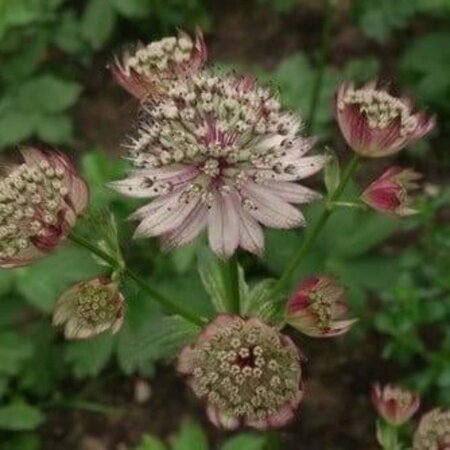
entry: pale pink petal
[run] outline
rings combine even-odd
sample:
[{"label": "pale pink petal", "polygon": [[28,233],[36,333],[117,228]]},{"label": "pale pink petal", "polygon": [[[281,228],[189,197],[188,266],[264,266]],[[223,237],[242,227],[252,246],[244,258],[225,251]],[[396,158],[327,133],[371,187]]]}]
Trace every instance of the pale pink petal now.
[{"label": "pale pink petal", "polygon": [[203,230],[206,226],[207,223],[208,211],[205,205],[199,203],[191,212],[183,224],[182,224],[177,228],[162,236],[163,248],[164,251],[168,251],[172,249],[192,242]]},{"label": "pale pink petal", "polygon": [[295,167],[293,170],[293,172],[297,179],[302,179],[310,176],[316,173],[321,170],[329,159],[327,155],[316,155],[302,158],[294,162],[293,163]]},{"label": "pale pink petal", "polygon": [[319,200],[322,196],[318,193],[308,188],[295,183],[286,182],[278,181],[270,181],[263,184],[270,189],[272,193],[278,196],[284,200],[290,203],[294,203],[298,204],[309,203],[313,201]]},{"label": "pale pink petal", "polygon": [[300,211],[274,194],[268,189],[262,186],[252,182],[248,182],[242,189],[243,194],[254,203],[257,209],[250,209],[249,212],[255,219],[267,226],[282,229],[287,229],[305,225],[305,220]]},{"label": "pale pink petal", "polygon": [[208,219],[208,237],[211,248],[220,258],[227,259],[234,253],[239,243],[239,223],[240,223],[238,211],[240,201],[235,192],[224,194],[216,191],[214,201],[209,212]]},{"label": "pale pink petal", "polygon": [[260,226],[257,221],[253,219],[250,215],[241,208],[240,213],[240,246],[249,252],[254,254],[258,256],[262,256],[264,249],[264,235],[262,230]]},{"label": "pale pink petal", "polygon": [[209,404],[206,411],[208,417],[212,424],[218,428],[222,428],[228,430],[235,430],[239,425],[239,418],[229,416],[221,412],[216,408],[210,405]]},{"label": "pale pink petal", "polygon": [[171,201],[162,206],[151,215],[146,217],[137,228],[133,237],[138,238],[155,236],[169,232],[182,225],[183,223],[195,207],[199,204],[200,200],[198,197],[192,199],[188,202],[184,202],[179,196],[174,196]]}]

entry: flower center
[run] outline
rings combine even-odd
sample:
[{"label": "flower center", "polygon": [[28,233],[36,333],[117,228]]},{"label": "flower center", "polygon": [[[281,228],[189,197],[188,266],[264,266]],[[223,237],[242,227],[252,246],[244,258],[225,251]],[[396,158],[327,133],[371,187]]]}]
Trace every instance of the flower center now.
[{"label": "flower center", "polygon": [[24,164],[18,167],[5,179],[0,182],[0,258],[9,258],[13,257],[33,243],[35,238],[42,238],[50,234],[54,234],[60,220],[59,212],[64,197],[68,192],[63,180],[64,174],[61,169],[55,169],[46,161],[41,161],[39,166],[28,167]]},{"label": "flower center", "polygon": [[117,308],[111,291],[100,286],[85,285],[81,290],[77,298],[77,313],[79,317],[79,320],[89,326],[93,326],[110,322],[114,319],[117,312]]},{"label": "flower center", "polygon": [[346,94],[343,100],[343,104],[338,105],[341,110],[347,105],[355,105],[359,107],[359,111],[366,116],[369,126],[374,129],[386,129],[396,118],[400,123],[400,133],[403,135],[411,134],[417,127],[417,118],[411,114],[407,105],[401,100],[394,97],[383,91],[368,89],[362,89],[358,90],[349,90]]},{"label": "flower center", "polygon": [[245,416],[251,420],[262,419],[268,415],[273,414],[296,394],[300,377],[300,367],[295,349],[283,345],[276,331],[260,325],[245,325],[221,330],[208,342],[195,351],[196,368],[194,372],[194,380],[193,387],[198,396],[205,398],[212,404],[230,416]]}]

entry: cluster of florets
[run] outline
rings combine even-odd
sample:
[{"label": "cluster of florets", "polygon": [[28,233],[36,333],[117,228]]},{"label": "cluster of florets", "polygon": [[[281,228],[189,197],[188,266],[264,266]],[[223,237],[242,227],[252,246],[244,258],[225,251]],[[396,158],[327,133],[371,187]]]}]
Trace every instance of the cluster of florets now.
[{"label": "cluster of florets", "polygon": [[264,246],[263,234],[258,223],[274,228],[290,228],[304,224],[303,214],[289,203],[304,203],[319,198],[316,193],[293,182],[319,171],[327,160],[324,156],[303,157],[312,148],[312,140],[297,136],[302,124],[297,116],[282,109],[276,96],[267,88],[257,86],[251,77],[231,75],[218,77],[208,72],[202,72],[182,81],[173,82],[165,95],[152,100],[146,107],[147,117],[142,119],[137,135],[129,144],[130,156],[138,170],[125,180],[113,184],[122,194],[139,197],[160,197],[151,204],[137,211],[133,218],[143,221],[135,234],[140,237],[163,235],[165,246],[169,248],[186,243],[195,238],[208,224],[209,238],[212,249],[222,257],[229,257],[239,245],[250,252],[260,254]]},{"label": "cluster of florets", "polygon": [[301,383],[301,370],[298,350],[289,338],[281,334],[275,329],[254,318],[246,320],[237,316],[220,315],[203,331],[195,345],[184,349],[179,358],[179,370],[189,376],[189,382],[196,395],[207,402],[209,418],[217,425],[229,428],[234,428],[241,424],[261,429],[273,426],[282,426],[293,417],[293,412],[302,398]]},{"label": "cluster of florets", "polygon": [[399,426],[407,422],[417,411],[420,406],[420,397],[416,394],[399,386],[390,384],[383,386],[375,384],[372,390],[371,397],[372,403],[377,411],[384,419],[387,422],[394,426]]},{"label": "cluster of florets", "polygon": [[367,157],[383,157],[397,152],[409,144],[419,139],[431,131],[434,126],[434,119],[427,116],[422,112],[412,112],[412,103],[409,99],[394,97],[384,90],[376,88],[376,83],[370,83],[360,89],[355,89],[353,85],[344,83],[339,89],[336,101],[336,115],[342,133],[350,147],[356,152]]},{"label": "cluster of florets", "polygon": [[140,44],[134,53],[125,53],[121,62],[116,62],[112,69],[115,79],[128,91],[136,97],[142,100],[165,92],[167,88],[167,83],[180,77],[187,77],[196,71],[206,62],[207,52],[202,34],[198,32],[194,40],[186,33],[180,31],[178,37],[167,37],[144,46]]},{"label": "cluster of florets", "polygon": [[419,427],[414,435],[413,450],[450,450],[450,411],[443,411],[439,409],[434,409],[425,415],[421,420]]},{"label": "cluster of florets", "polygon": [[354,105],[359,108],[359,112],[364,114],[367,118],[368,123],[371,128],[383,129],[387,127],[397,118],[400,122],[400,135],[406,135],[412,133],[417,126],[418,118],[412,114],[407,103],[398,98],[392,96],[384,91],[372,89],[349,89],[339,101],[338,108],[342,110],[348,105]]},{"label": "cluster of florets", "polygon": [[295,290],[288,301],[286,308],[286,319],[289,324],[305,334],[315,337],[332,337],[346,333],[356,321],[355,319],[345,319],[344,317],[349,309],[347,303],[344,299],[344,289],[334,278],[327,276],[314,277],[306,278]]},{"label": "cluster of florets", "polygon": [[14,167],[10,170],[5,178],[0,181],[0,267],[15,267],[27,264],[36,259],[57,246],[70,230],[74,223],[77,215],[81,213],[87,204],[88,192],[86,184],[76,175],[72,166],[64,156],[56,153],[49,154],[33,149],[26,149],[22,151],[25,160],[23,164]]},{"label": "cluster of florets", "polygon": [[93,336],[109,329],[114,333],[120,329],[123,321],[124,303],[124,299],[122,295],[119,291],[119,284],[105,277],[99,277],[78,283],[62,294],[57,301],[55,306],[53,319],[54,325],[60,325],[65,324],[65,334],[67,338],[79,339]]}]

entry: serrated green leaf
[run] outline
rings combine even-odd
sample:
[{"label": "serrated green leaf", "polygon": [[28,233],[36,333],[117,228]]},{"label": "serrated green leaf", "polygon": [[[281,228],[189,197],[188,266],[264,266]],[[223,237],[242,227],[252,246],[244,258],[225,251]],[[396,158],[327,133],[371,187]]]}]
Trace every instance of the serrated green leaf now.
[{"label": "serrated green leaf", "polygon": [[41,311],[46,313],[50,313],[57,298],[63,291],[76,282],[101,274],[104,270],[94,262],[89,252],[73,247],[63,247],[54,253],[33,264],[32,266],[16,270],[18,282],[18,290],[29,303]]},{"label": "serrated green leaf", "polygon": [[40,410],[35,407],[20,401],[17,401],[5,406],[0,407],[0,429],[12,431],[28,431],[36,428],[44,421],[44,417]]},{"label": "serrated green leaf", "polygon": [[111,358],[116,338],[110,334],[106,333],[88,340],[68,343],[65,352],[65,360],[71,365],[74,375],[79,378],[94,376],[98,375]]},{"label": "serrated green leaf", "polygon": [[0,374],[9,375],[15,375],[23,366],[26,360],[27,360],[33,355],[33,345],[27,337],[13,332],[4,332],[0,334]]},{"label": "serrated green leaf", "polygon": [[172,440],[172,450],[191,450],[195,448],[195,450],[208,450],[209,447],[206,434],[198,423],[189,420],[185,420],[182,425],[181,429],[177,434]]},{"label": "serrated green leaf", "polygon": [[117,19],[117,14],[110,1],[106,0],[90,0],[85,10],[82,18],[81,29],[82,35],[93,48],[97,50],[104,46],[110,37],[114,29]]},{"label": "serrated green leaf", "polygon": [[221,450],[264,450],[266,443],[266,438],[263,436],[259,436],[255,434],[251,434],[241,434],[237,436],[233,437],[226,441],[221,448]]},{"label": "serrated green leaf", "polygon": [[243,315],[256,316],[267,322],[273,322],[277,320],[277,299],[270,296],[270,291],[276,281],[270,279],[266,279],[256,284],[251,290],[247,298],[241,302],[241,311]]}]

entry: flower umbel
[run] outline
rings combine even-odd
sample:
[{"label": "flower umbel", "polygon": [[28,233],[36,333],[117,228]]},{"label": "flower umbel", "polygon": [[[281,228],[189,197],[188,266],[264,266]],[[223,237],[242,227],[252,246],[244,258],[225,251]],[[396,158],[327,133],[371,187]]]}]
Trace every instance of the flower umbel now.
[{"label": "flower umbel", "polygon": [[194,345],[184,348],[179,358],[179,371],[189,377],[189,383],[197,396],[206,401],[208,416],[215,425],[233,430],[241,424],[258,429],[283,426],[291,420],[303,394],[301,384],[301,372],[299,352],[291,340],[286,336],[255,318],[246,319],[236,316],[221,314],[205,328]]},{"label": "flower umbel", "polygon": [[418,428],[414,435],[413,446],[413,450],[450,450],[450,410],[443,411],[439,409],[434,409],[422,417]]},{"label": "flower umbel", "polygon": [[65,156],[59,153],[44,152],[33,148],[27,148],[21,151],[25,162],[7,169],[7,175],[0,180],[0,268],[13,268],[27,265],[54,249],[67,235],[75,223],[77,217],[86,207],[88,200],[88,188],[85,182],[77,175],[73,166]]},{"label": "flower umbel", "polygon": [[99,277],[78,283],[62,294],[58,299],[56,303],[53,315],[53,324],[56,326],[64,324],[66,338],[71,339],[82,339],[94,336],[110,329],[112,333],[116,333],[120,328],[123,322],[124,304],[124,297],[120,292],[118,283],[106,277]]},{"label": "flower umbel", "polygon": [[297,136],[301,121],[293,114],[282,110],[276,97],[270,90],[257,86],[251,77],[229,75],[221,78],[202,72],[183,82],[172,83],[167,96],[155,100],[147,109],[147,118],[143,119],[137,136],[129,145],[131,159],[138,168],[129,178],[112,184],[116,190],[126,195],[145,198],[156,198],[152,203],[138,210],[132,218],[142,221],[136,232],[136,237],[162,236],[164,248],[170,249],[190,242],[207,226],[210,246],[216,254],[223,258],[231,256],[238,246],[256,254],[262,254],[264,247],[264,237],[260,224],[275,228],[287,229],[304,225],[305,219],[299,210],[290,204],[306,203],[317,199],[320,195],[294,182],[320,171],[326,160],[325,155],[303,157],[312,148],[312,140]]},{"label": "flower umbel", "polygon": [[114,78],[121,86],[138,99],[143,100],[158,94],[162,94],[166,92],[170,82],[180,77],[190,76],[205,64],[207,57],[207,49],[201,32],[197,32],[194,40],[186,32],[180,31],[178,37],[167,37],[146,46],[139,45],[132,55],[127,51],[122,58],[122,62],[117,61],[111,68]]},{"label": "flower umbel", "polygon": [[303,333],[313,337],[333,337],[346,333],[356,321],[356,319],[348,320],[342,319],[348,310],[348,304],[343,300],[344,290],[333,278],[327,276],[316,276],[307,279],[297,287],[287,303],[286,312],[286,319],[289,324]]},{"label": "flower umbel", "polygon": [[382,213],[400,217],[410,215],[418,212],[410,207],[411,200],[407,192],[418,187],[417,180],[421,178],[420,174],[410,169],[404,169],[400,167],[394,166],[385,171],[381,176],[367,187],[361,196],[362,201],[372,208]]},{"label": "flower umbel", "polygon": [[399,426],[407,422],[416,412],[420,405],[420,400],[419,396],[409,391],[398,386],[391,385],[381,386],[377,384],[372,387],[371,399],[373,404],[379,415],[383,417],[388,423],[394,426]]},{"label": "flower umbel", "polygon": [[435,124],[434,119],[427,116],[422,112],[413,113],[413,108],[410,100],[405,98],[398,98],[391,95],[383,89],[377,89],[374,83],[370,83],[360,89],[356,89],[352,84],[344,83],[338,90],[336,105],[336,115],[342,133],[348,144],[355,152],[367,157],[383,157],[396,153],[406,146],[418,140],[431,131]]}]

